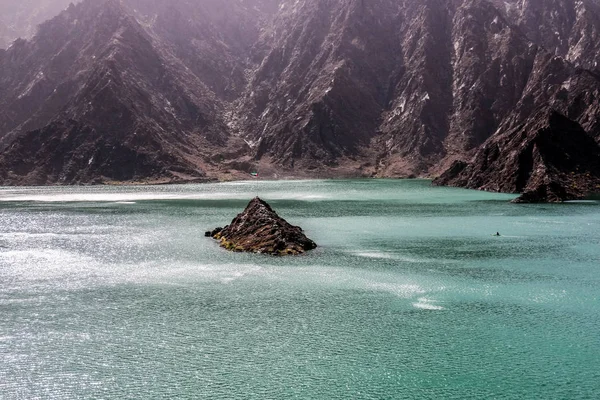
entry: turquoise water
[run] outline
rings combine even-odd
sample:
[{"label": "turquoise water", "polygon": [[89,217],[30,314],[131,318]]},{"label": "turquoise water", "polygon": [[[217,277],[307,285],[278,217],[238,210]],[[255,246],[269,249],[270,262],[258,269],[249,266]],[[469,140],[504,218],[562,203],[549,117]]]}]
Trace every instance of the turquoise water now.
[{"label": "turquoise water", "polygon": [[[550,205],[518,205],[507,202],[515,196],[431,187],[428,181],[358,180],[328,181],[245,182],[186,186],[59,188],[0,188],[0,399],[120,399],[133,398],[288,399],[600,399],[600,201]],[[301,226],[320,246],[316,251],[293,259],[225,252],[203,234],[205,230],[228,223],[255,194],[264,198],[286,219]]]}]

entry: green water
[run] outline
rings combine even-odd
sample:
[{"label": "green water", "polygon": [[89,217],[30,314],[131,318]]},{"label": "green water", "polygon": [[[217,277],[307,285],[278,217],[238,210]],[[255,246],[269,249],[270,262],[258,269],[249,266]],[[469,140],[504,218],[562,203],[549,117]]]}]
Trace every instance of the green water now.
[{"label": "green water", "polygon": [[[515,205],[508,202],[513,196],[431,187],[428,181],[362,180],[344,181],[247,182],[188,186],[61,188],[0,188],[0,399],[197,399],[600,399],[600,203],[596,201],[554,205]],[[286,219],[301,226],[321,247],[295,259],[225,252],[203,234],[205,230],[228,223],[255,194],[264,198]]]}]

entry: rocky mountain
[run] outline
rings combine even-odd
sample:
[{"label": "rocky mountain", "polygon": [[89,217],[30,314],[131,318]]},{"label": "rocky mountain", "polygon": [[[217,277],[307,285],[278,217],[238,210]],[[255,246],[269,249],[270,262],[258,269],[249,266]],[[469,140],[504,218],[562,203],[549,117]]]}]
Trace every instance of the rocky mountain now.
[{"label": "rocky mountain", "polygon": [[41,25],[38,34],[30,41],[18,40],[0,60],[3,71],[0,82],[3,97],[0,101],[0,135],[4,148],[0,156],[0,177],[7,184],[87,183],[92,182],[201,179],[205,177],[204,161],[218,154],[229,141],[224,116],[225,109],[214,90],[210,89],[205,82],[211,81],[210,71],[199,69],[194,73],[176,53],[176,47],[147,28],[133,16],[133,11],[120,2],[109,0],[72,5],[57,17]]},{"label": "rocky mountain", "polygon": [[243,103],[243,129],[252,139],[259,157],[265,157],[289,168],[318,169],[324,166],[329,170],[346,166],[357,175],[400,176],[420,175],[440,171],[456,159],[467,157],[507,121],[519,122],[541,103],[558,102],[594,133],[597,129],[595,95],[588,90],[597,86],[597,77],[529,38],[519,27],[521,19],[485,1],[351,1],[330,1],[304,0],[279,15],[274,24],[275,28],[263,34],[261,47],[271,48],[254,75]]},{"label": "rocky mountain", "polygon": [[[397,177],[438,175],[457,161],[468,162],[486,142],[534,124],[531,118],[555,110],[576,123],[595,140],[600,141],[600,77],[598,69],[600,9],[596,0],[203,0],[194,1],[120,0],[85,1],[42,25],[39,34],[29,41],[20,40],[0,55],[0,143],[4,149],[0,157],[0,178],[6,183],[75,183],[141,180],[179,180],[238,177],[258,168],[263,176],[368,176]],[[119,173],[122,163],[135,158],[140,160]],[[114,150],[95,155],[91,150],[104,146]]]},{"label": "rocky mountain", "polygon": [[503,3],[505,13],[509,19],[533,41],[541,45],[555,54],[564,58],[575,65],[588,69],[599,70],[599,62],[600,8],[596,1],[550,0],[529,0],[521,1],[513,0],[505,1],[498,1],[501,10]]},{"label": "rocky mountain", "polygon": [[0,49],[8,47],[15,40],[19,38],[30,38],[34,35],[39,24],[57,15],[71,3],[76,3],[80,0],[3,0],[0,3]]},{"label": "rocky mountain", "polygon": [[242,103],[241,127],[255,147],[257,158],[267,157],[274,162],[290,169],[331,169],[343,164],[355,164],[361,158],[368,158],[370,143],[377,132],[379,119],[387,101],[385,95],[389,73],[397,65],[395,15],[397,11],[390,1],[301,1],[284,3],[272,26],[261,35],[259,47],[269,49],[250,81]]},{"label": "rocky mountain", "polygon": [[600,192],[600,147],[585,131],[579,124],[554,111],[541,111],[532,116],[522,125],[492,137],[484,144],[470,163],[458,162],[433,182],[439,185],[445,185],[500,192],[524,193],[516,200],[522,202],[555,202],[581,198],[589,193]]}]

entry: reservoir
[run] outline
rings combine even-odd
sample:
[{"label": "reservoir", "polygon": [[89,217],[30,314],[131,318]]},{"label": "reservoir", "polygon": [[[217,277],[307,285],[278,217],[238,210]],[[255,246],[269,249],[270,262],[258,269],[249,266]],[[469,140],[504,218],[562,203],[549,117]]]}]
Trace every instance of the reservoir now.
[{"label": "reservoir", "polygon": [[[170,186],[0,188],[0,399],[123,399],[128,398],[227,399],[600,399],[600,200],[555,204],[510,204],[514,196],[432,186],[428,180],[317,180],[313,181],[258,181]],[[265,199],[281,217],[302,228],[320,247],[296,258],[227,252],[203,232],[229,223],[255,195]]]}]

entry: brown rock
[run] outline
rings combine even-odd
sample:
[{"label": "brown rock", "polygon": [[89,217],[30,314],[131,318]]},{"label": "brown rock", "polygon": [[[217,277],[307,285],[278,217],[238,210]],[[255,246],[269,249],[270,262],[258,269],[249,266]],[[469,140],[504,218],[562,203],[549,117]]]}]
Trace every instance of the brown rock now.
[{"label": "brown rock", "polygon": [[[600,144],[600,8],[597,0],[451,0],[251,0],[156,1],[144,0],[85,0],[65,9],[60,15],[42,24],[33,37],[16,41],[0,55],[0,185],[197,182],[212,179],[237,179],[259,168],[262,177],[403,177],[435,175],[456,160],[471,158],[492,135],[512,131],[524,124],[535,111],[554,109],[576,122]],[[31,23],[46,14],[39,6],[66,0],[2,0],[0,7],[0,40],[33,33]]]},{"label": "brown rock", "polygon": [[579,124],[556,112],[542,112],[533,115],[526,123],[512,130],[494,136],[485,143],[470,163],[457,162],[436,180],[433,184],[509,193],[523,193],[515,202],[558,202],[583,198],[592,193],[600,192],[600,147],[583,129]]},{"label": "brown rock", "polygon": [[212,232],[212,237],[220,241],[221,246],[228,250],[242,252],[262,253],[276,255],[296,255],[318,247],[315,243],[304,235],[303,231],[300,227],[292,225],[277,215],[267,203],[256,196],[248,205],[245,210],[241,213],[227,226],[221,230],[217,229]]}]

